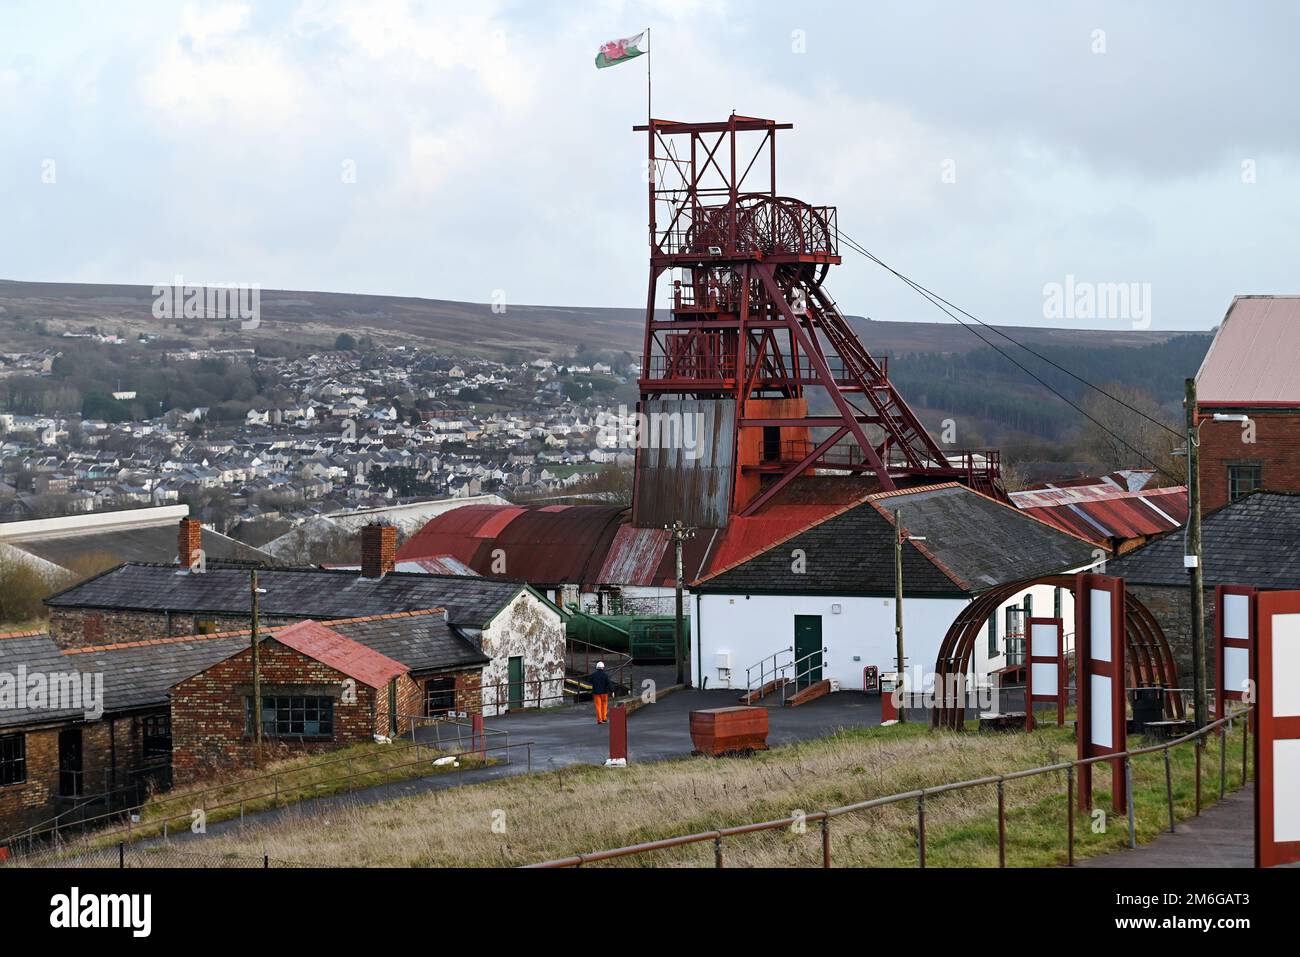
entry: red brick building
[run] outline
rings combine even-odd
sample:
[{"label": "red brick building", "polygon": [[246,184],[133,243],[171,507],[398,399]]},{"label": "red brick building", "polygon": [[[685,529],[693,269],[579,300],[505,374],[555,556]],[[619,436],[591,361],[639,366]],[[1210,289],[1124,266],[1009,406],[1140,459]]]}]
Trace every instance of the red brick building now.
[{"label": "red brick building", "polygon": [[[394,570],[395,529],[371,524],[360,535],[360,568],[260,567],[260,622],[272,628],[310,619],[323,622],[422,613],[418,639],[407,627],[377,626],[357,640],[409,665],[425,689],[427,714],[450,711],[496,715],[508,710],[559,704],[563,699],[566,652],[564,618],[559,609],[522,581]],[[47,598],[50,638],[63,650],[245,630],[250,620],[250,568],[217,562],[191,567],[196,528],[184,521],[178,532],[178,564],[170,565],[127,562]],[[464,653],[468,649],[484,667],[466,674]]]},{"label": "red brick building", "polygon": [[[411,676],[409,667],[310,619],[279,630],[261,640],[258,646],[264,755],[279,757],[305,752],[319,752],[411,731],[411,718],[422,712],[421,689]],[[173,686],[170,693],[173,777],[179,782],[219,771],[256,765],[252,648],[247,646]]]},{"label": "red brick building", "polygon": [[[1197,375],[1197,417],[1200,427],[1200,467],[1203,511],[1209,511],[1236,500],[1258,488],[1274,491],[1300,491],[1300,296],[1241,296],[1234,298]],[[1215,413],[1248,416],[1248,423],[1213,421]]]},{"label": "red brick building", "polygon": [[[66,648],[45,632],[0,633],[0,675],[75,674],[102,678],[102,714],[31,700],[20,708],[0,698],[0,844],[28,828],[45,829],[57,818],[61,825],[141,802],[150,791],[169,787],[174,766],[182,779],[245,761],[248,702],[251,698],[250,632],[246,630],[197,635],[140,638]],[[273,698],[263,717],[276,720],[264,750],[268,758],[298,751],[321,751],[390,732],[390,690],[395,683],[399,731],[408,731],[410,716],[469,715],[481,712],[483,669],[491,659],[448,623],[443,609],[435,608],[312,623],[317,640],[305,643],[300,632],[278,640],[285,628],[264,627],[262,671],[264,697]]]}]

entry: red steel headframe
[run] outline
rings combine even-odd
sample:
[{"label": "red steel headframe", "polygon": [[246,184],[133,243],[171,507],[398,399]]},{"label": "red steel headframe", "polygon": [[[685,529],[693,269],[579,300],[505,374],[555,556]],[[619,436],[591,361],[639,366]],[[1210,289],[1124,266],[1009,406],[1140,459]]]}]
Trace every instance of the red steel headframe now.
[{"label": "red steel headframe", "polygon": [[[752,515],[796,477],[821,467],[873,475],[881,489],[892,490],[907,479],[958,480],[991,494],[1001,494],[997,453],[943,451],[889,380],[886,361],[870,355],[822,284],[831,266],[841,263],[836,208],[815,206],[779,194],[776,183],[776,133],[792,125],[734,114],[722,122],[695,123],[655,120],[634,128],[648,137],[650,272],[639,392],[643,404],[658,399],[733,399],[735,412],[731,514]],[[765,428],[782,440],[764,445],[761,460],[740,460],[740,449],[757,445],[745,437]],[[673,274],[669,317],[656,316],[656,289],[665,273]],[[754,403],[762,398],[794,402]]]}]

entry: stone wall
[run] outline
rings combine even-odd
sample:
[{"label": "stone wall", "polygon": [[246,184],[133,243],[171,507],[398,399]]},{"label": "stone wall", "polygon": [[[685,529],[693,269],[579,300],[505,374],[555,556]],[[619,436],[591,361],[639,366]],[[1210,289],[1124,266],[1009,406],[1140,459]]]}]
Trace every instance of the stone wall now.
[{"label": "stone wall", "polygon": [[[1179,686],[1190,689],[1192,685],[1191,596],[1190,587],[1181,586],[1126,584],[1126,591],[1144,604],[1159,623],[1171,648],[1179,673]],[[1215,672],[1214,649],[1214,588],[1206,588],[1204,594],[1207,687],[1213,690]]]},{"label": "stone wall", "polygon": [[[251,621],[248,615],[170,614],[165,612],[133,611],[51,607],[48,632],[62,650],[149,639],[187,636],[201,633],[240,631],[250,629]],[[293,623],[302,619],[263,617],[259,620],[264,629]]]},{"label": "stone wall", "polygon": [[517,656],[523,659],[524,707],[551,707],[562,703],[565,668],[565,625],[555,609],[525,590],[499,613],[488,628],[478,636],[479,649],[492,659],[482,672],[482,714],[493,716],[506,712],[508,699],[508,659]]}]

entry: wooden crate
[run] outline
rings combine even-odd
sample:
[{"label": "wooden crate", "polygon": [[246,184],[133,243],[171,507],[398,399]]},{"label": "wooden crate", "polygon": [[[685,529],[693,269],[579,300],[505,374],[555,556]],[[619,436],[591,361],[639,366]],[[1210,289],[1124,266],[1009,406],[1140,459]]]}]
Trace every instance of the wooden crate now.
[{"label": "wooden crate", "polygon": [[767,749],[766,739],[769,727],[768,710],[762,707],[735,706],[694,711],[690,715],[690,731],[696,754],[718,755]]}]

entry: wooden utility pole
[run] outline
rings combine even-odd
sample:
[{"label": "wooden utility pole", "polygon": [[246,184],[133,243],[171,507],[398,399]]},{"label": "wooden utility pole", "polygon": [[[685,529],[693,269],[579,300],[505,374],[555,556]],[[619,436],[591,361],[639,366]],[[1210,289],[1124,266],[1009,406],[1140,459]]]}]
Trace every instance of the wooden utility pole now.
[{"label": "wooden utility pole", "polygon": [[1189,510],[1184,564],[1189,574],[1193,680],[1195,715],[1195,728],[1199,729],[1207,723],[1208,711],[1204,617],[1204,601],[1201,530],[1201,507],[1198,438],[1198,424],[1196,420],[1197,389],[1195,378],[1186,378],[1185,383],[1185,401],[1188,475],[1187,480]]},{"label": "wooden utility pole", "polygon": [[684,638],[684,613],[683,590],[684,567],[683,558],[683,544],[686,539],[694,537],[697,529],[687,526],[679,520],[672,525],[664,527],[672,532],[675,546],[675,644],[676,684],[681,685],[688,684],[685,671],[686,661],[686,652]]},{"label": "wooden utility pole", "polygon": [[251,655],[253,682],[253,713],[254,735],[258,759],[260,760],[263,739],[259,636],[259,592],[257,571],[254,567],[250,572],[251,600]]},{"label": "wooden utility pole", "polygon": [[[901,520],[901,510],[894,510],[895,539],[895,623],[897,666],[895,688],[903,690],[905,662],[903,620],[903,552],[904,532]],[[898,721],[904,724],[906,720],[906,700],[901,698],[898,710]]]}]

